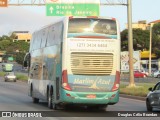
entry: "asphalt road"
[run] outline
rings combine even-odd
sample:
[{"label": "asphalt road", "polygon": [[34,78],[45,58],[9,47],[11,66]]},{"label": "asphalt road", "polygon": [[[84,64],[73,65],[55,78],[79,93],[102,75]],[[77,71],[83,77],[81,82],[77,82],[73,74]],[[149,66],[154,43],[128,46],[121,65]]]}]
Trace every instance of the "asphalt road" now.
[{"label": "asphalt road", "polygon": [[[32,103],[32,101],[31,97],[28,96],[28,90],[27,83],[18,81],[19,82],[4,82],[3,78],[1,76],[0,81],[0,111],[33,111],[37,112],[44,111],[48,111],[51,113],[53,112],[54,119],[58,120],[68,120],[72,119],[70,117],[73,119],[79,119],[88,115],[91,116],[87,118],[88,120],[92,118],[92,120],[94,119],[97,120],[97,118],[104,119],[106,120],[106,117],[102,117],[106,115],[106,114],[110,114],[115,112],[113,111],[120,111],[118,112],[125,111],[143,111],[145,114],[146,110],[145,101],[136,100],[125,98],[120,97],[120,101],[115,105],[111,105],[105,110],[107,111],[97,111],[89,110],[83,107],[73,107],[69,110],[56,110],[58,111],[51,110],[47,107],[47,103],[46,103],[42,101],[41,100],[39,104],[36,104]],[[53,119],[52,117],[47,117],[49,118],[41,118],[44,119]],[[120,118],[116,117],[119,119],[122,119]],[[94,118],[91,117],[93,116]]]},{"label": "asphalt road", "polygon": [[[4,82],[2,77],[1,79],[0,77],[0,111],[7,111],[11,110],[16,111],[39,111],[50,110],[47,108],[47,104],[42,101],[40,104],[33,104],[32,101],[31,97],[29,97],[27,91],[28,93],[28,88],[27,83],[23,82]],[[120,98],[120,100],[118,104],[110,106],[108,106],[107,111],[146,111],[145,103],[144,101],[128,99],[126,98]]]}]

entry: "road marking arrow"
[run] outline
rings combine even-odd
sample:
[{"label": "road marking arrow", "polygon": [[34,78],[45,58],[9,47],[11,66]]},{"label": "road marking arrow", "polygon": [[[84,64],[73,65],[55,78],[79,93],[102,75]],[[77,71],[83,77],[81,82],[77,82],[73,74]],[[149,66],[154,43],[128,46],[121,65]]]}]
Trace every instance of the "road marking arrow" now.
[{"label": "road marking arrow", "polygon": [[52,14],[54,9],[53,8],[51,5],[50,10],[51,15]]}]

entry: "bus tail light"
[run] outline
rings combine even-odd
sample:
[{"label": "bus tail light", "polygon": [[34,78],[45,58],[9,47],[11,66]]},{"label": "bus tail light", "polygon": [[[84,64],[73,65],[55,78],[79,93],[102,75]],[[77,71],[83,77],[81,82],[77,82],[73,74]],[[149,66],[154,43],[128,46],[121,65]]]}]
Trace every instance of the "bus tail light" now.
[{"label": "bus tail light", "polygon": [[120,72],[118,71],[116,71],[116,79],[114,84],[112,88],[112,91],[115,91],[119,89],[120,79]]},{"label": "bus tail light", "polygon": [[68,78],[67,74],[67,70],[64,70],[62,73],[62,87],[67,90],[71,91],[71,88],[68,83],[68,79],[67,76]]}]

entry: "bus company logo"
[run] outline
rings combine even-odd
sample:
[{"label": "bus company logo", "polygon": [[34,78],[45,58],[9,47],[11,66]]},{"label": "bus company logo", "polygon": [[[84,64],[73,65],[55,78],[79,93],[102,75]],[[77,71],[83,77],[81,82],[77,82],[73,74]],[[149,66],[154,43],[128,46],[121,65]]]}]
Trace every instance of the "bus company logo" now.
[{"label": "bus company logo", "polygon": [[109,80],[104,80],[100,78],[98,78],[94,80],[95,79],[91,79],[87,78],[83,79],[76,78],[74,81],[74,84],[90,84],[92,86],[97,86],[97,84],[104,85],[109,85],[111,82],[110,78]]},{"label": "bus company logo", "polygon": [[12,117],[11,114],[11,112],[2,112],[2,117]]}]

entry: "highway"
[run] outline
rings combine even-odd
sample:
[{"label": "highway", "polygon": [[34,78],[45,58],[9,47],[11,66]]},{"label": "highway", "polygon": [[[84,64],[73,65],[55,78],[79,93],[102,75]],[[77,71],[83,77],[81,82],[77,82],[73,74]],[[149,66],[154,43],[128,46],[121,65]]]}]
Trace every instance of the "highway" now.
[{"label": "highway", "polygon": [[[87,109],[84,107],[73,107],[69,110],[65,111],[67,110],[62,109],[54,111],[55,110],[51,110],[47,107],[47,103],[46,103],[42,101],[41,100],[39,104],[36,104],[32,103],[32,100],[30,96],[28,96],[28,89],[27,82],[23,82],[19,81],[15,82],[4,82],[3,77],[0,77],[0,111],[33,111],[37,112],[44,111],[50,111],[50,113],[53,112],[53,116],[58,116],[54,118],[60,120],[67,119],[69,120],[70,117],[78,119],[80,119],[80,115],[82,117],[89,115],[89,119],[93,116],[95,120],[97,116],[102,118],[103,119],[102,117],[111,112],[118,111],[141,111],[146,112],[146,108],[145,103],[144,101],[136,100],[125,98],[120,97],[120,101],[115,105],[111,105],[105,110],[107,111],[97,111],[99,110],[94,111]],[[47,119],[51,119],[51,117],[47,117],[49,118],[44,118]],[[65,118],[67,117],[65,116],[71,116],[69,117]]]},{"label": "highway", "polygon": [[[102,116],[105,116],[109,114],[114,113],[114,111],[122,112],[125,111],[129,112],[130,111],[137,111],[137,112],[141,111],[145,113],[147,112],[145,104],[145,101],[137,100],[130,99],[121,97],[120,98],[119,102],[115,105],[109,105],[105,111],[101,111],[95,110],[95,111],[87,109],[84,107],[72,107],[68,110],[61,109],[59,110],[51,110],[47,107],[47,103],[42,101],[41,100],[39,104],[36,104],[32,103],[32,99],[29,95],[28,97],[28,87],[27,82],[23,82],[19,81],[15,82],[4,82],[3,77],[0,77],[0,111],[20,111],[18,112],[27,111],[33,111],[37,112],[46,111],[52,114],[52,116],[57,116],[53,118],[56,120],[70,120],[71,118],[76,119],[81,119],[81,117],[84,117],[89,116],[87,119],[97,120],[97,118],[107,120],[105,119],[107,118]],[[16,67],[15,72],[17,72],[21,70],[21,66],[15,65]],[[54,119],[51,117],[47,117],[49,118],[40,118],[43,119]],[[106,117],[108,118],[110,118],[112,120],[112,117],[115,115],[111,115],[111,117]],[[116,117],[121,120],[125,119],[122,117],[123,118]],[[154,119],[156,119],[155,116]],[[144,120],[146,118],[142,119]],[[157,111],[159,110],[154,110]],[[133,119],[135,118],[134,116]]]}]

